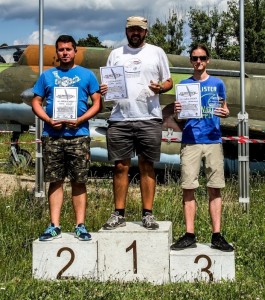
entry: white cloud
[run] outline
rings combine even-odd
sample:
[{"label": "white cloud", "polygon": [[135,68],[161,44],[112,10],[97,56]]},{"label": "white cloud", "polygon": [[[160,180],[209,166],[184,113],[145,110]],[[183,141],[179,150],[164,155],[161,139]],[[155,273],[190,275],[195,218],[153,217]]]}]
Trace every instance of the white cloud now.
[{"label": "white cloud", "polygon": [[109,48],[116,48],[127,44],[128,42],[127,43],[127,38],[125,38],[120,41],[109,40],[105,40],[101,42],[103,46],[107,46]]},{"label": "white cloud", "polygon": [[[219,9],[226,7],[226,0],[196,0],[186,0],[181,2],[174,0],[100,0],[74,0],[55,1],[53,0],[43,0],[44,8],[44,27],[46,31],[45,36],[45,43],[54,43],[57,34],[71,34],[76,40],[86,37],[88,33],[96,36],[107,45],[117,44],[122,43],[125,37],[124,33],[126,18],[132,15],[141,15],[148,18],[150,24],[154,23],[157,17],[163,23],[169,14],[169,11],[173,9],[182,15],[185,11],[189,11],[190,7],[195,7],[199,9],[208,9],[215,5]],[[17,43],[18,41],[31,42],[38,40],[39,6],[39,1],[35,0],[0,0],[0,28],[5,28],[5,31],[1,30],[1,38],[0,42]]]},{"label": "white cloud", "polygon": [[[14,45],[23,44],[38,44],[39,42],[39,31],[33,31],[28,38],[20,40],[16,40],[14,41]],[[59,35],[57,31],[52,31],[45,29],[44,28],[43,35],[43,40],[44,44],[55,44],[55,42],[58,36]]]}]

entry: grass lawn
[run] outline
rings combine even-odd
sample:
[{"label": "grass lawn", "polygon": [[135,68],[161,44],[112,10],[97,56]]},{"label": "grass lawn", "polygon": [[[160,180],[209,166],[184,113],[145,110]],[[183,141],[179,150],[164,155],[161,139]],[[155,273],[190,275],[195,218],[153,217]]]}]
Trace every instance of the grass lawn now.
[{"label": "grass lawn", "polygon": [[[220,300],[227,299],[235,300],[240,299],[261,300],[265,299],[265,179],[260,176],[251,177],[250,188],[250,208],[247,213],[238,201],[238,182],[236,177],[228,178],[226,187],[222,190],[223,200],[222,231],[228,241],[234,244],[235,252],[236,280],[217,283],[198,282],[192,283],[172,283],[156,286],[146,282],[134,283],[99,282],[86,280],[63,280],[47,281],[32,279],[32,243],[49,223],[49,214],[48,203],[34,198],[32,193],[26,189],[18,186],[11,195],[0,195],[0,300],[5,300],[49,299],[54,300],[61,299],[65,300],[98,299],[110,300],[115,299],[133,300],[182,299]],[[157,188],[154,207],[154,213],[159,221],[171,221],[173,225],[173,237],[177,238],[184,233],[184,226],[181,199],[181,189],[178,183],[178,174],[171,174],[163,184],[158,183]],[[87,227],[92,232],[98,231],[109,216],[113,208],[112,182],[111,175],[100,178],[91,178],[88,183]],[[210,243],[211,231],[208,209],[207,196],[203,176],[201,180],[202,185],[197,191],[197,198],[198,206],[196,222],[196,233],[199,243]],[[134,174],[131,179],[127,200],[126,216],[128,221],[139,221],[141,217],[141,205],[138,176]],[[70,198],[69,189],[66,189],[64,204],[61,215],[61,224],[64,231],[72,231],[74,224],[73,210]],[[18,174],[25,172],[34,173],[34,168],[30,167],[25,171],[2,164],[0,171]],[[9,151],[9,145],[1,145],[0,160],[8,159]],[[35,145],[29,143],[24,146],[34,156]],[[27,141],[35,140],[33,135],[27,135]]]}]

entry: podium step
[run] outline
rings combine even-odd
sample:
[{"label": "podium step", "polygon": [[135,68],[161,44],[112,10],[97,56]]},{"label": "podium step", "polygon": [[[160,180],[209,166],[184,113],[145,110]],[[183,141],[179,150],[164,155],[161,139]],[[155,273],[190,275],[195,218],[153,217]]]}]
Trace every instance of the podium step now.
[{"label": "podium step", "polygon": [[171,282],[179,282],[186,281],[190,282],[199,281],[213,281],[215,282],[223,280],[235,280],[235,252],[223,252],[219,250],[213,249],[209,246],[212,244],[203,244],[197,243],[197,248],[192,248],[176,251],[170,250],[170,274]]},{"label": "podium step", "polygon": [[91,233],[93,239],[89,241],[80,241],[76,238],[75,238],[73,233],[62,233],[62,238],[55,239],[51,241],[44,241],[35,240],[33,243],[33,263],[32,267],[33,277],[39,279],[57,279],[82,278],[97,279],[98,275],[97,268],[97,241],[98,233]]},{"label": "podium step", "polygon": [[155,284],[162,284],[170,282],[179,282],[210,281],[217,282],[223,280],[235,280],[235,252],[224,252],[210,248],[210,244],[197,244],[197,248],[193,248],[177,251],[169,250],[172,243],[172,223],[168,221],[159,222],[159,229],[155,230],[148,230],[142,226],[142,222],[127,222],[125,227],[121,227],[114,230],[107,230],[101,229],[95,233],[91,233],[93,239],[89,241],[80,241],[74,237],[74,233],[62,233],[62,238],[44,242],[37,240],[33,241],[33,258],[32,269],[33,277],[37,279],[45,279],[52,280],[56,279],[83,278],[103,281],[119,281],[123,282],[136,281],[143,281]]},{"label": "podium step", "polygon": [[125,227],[121,227],[114,230],[99,230],[98,248],[99,260],[99,280],[104,281],[110,280],[127,281],[145,281],[160,284],[169,282],[169,248],[172,241],[172,226],[171,222],[166,221],[164,222],[158,222],[160,228],[156,230],[148,230],[142,226],[142,223],[138,222],[127,222]]}]

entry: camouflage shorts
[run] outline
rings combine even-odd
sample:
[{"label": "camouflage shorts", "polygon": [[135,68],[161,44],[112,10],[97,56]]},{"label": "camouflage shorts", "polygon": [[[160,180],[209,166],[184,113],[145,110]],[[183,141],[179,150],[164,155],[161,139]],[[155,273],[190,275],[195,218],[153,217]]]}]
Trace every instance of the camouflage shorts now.
[{"label": "camouflage shorts", "polygon": [[47,137],[42,137],[43,155],[44,177],[44,181],[49,182],[55,182],[63,180],[67,177],[72,181],[80,183],[85,183],[88,178],[88,174],[90,158],[90,137],[86,136],[76,137]]}]

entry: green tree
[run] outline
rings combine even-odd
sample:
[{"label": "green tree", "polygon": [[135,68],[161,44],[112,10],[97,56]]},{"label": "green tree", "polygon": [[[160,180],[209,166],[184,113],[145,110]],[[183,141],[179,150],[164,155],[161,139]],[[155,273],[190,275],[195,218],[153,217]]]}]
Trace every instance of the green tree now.
[{"label": "green tree", "polygon": [[215,6],[214,9],[207,12],[191,8],[188,17],[188,22],[190,29],[191,37],[192,41],[190,47],[197,43],[203,43],[207,45],[211,51],[211,56],[218,59],[239,60],[240,56],[239,35],[239,12],[238,5],[236,5],[236,0],[228,4],[228,12],[218,12]]},{"label": "green tree", "polygon": [[190,8],[188,15],[188,24],[190,28],[190,32],[192,41],[190,46],[192,47],[193,45],[198,43],[202,43],[208,46],[212,53],[212,56],[218,56],[215,50],[216,42],[219,32],[219,27],[221,24],[221,14],[217,10],[215,6],[214,9],[207,12],[201,10]]},{"label": "green tree", "polygon": [[[265,0],[245,0],[244,5],[244,11],[245,39],[244,43],[245,47],[245,60],[249,62],[254,62],[265,63]],[[234,22],[234,31],[231,37],[232,38],[237,41],[238,48],[239,48],[240,34],[240,25],[239,8],[238,1],[234,0],[228,1],[228,11],[227,18],[228,22]]]},{"label": "green tree", "polygon": [[102,44],[98,38],[99,37],[94,36],[90,34],[89,35],[88,33],[87,38],[83,38],[78,40],[77,45],[77,46],[88,47],[94,47],[107,48],[107,47],[102,45]]},{"label": "green tree", "polygon": [[183,19],[179,19],[175,11],[173,10],[169,12],[169,17],[167,21],[166,20],[167,28],[167,35],[168,53],[175,54],[179,55],[185,48],[183,45],[183,29],[184,23]]},{"label": "green tree", "polygon": [[158,46],[162,48],[166,53],[171,54],[180,54],[185,48],[183,45],[183,31],[184,21],[178,17],[174,10],[169,10],[169,16],[164,25],[158,18],[157,18],[155,23],[149,28],[149,33],[147,37],[146,41],[150,43]]},{"label": "green tree", "polygon": [[151,26],[149,27],[149,31],[146,40],[147,42],[160,47],[163,48],[167,53],[166,44],[167,26],[164,24],[157,18],[155,23]]},{"label": "green tree", "polygon": [[223,12],[221,15],[220,24],[218,30],[218,32],[215,39],[215,51],[216,57],[220,59],[235,60],[239,60],[240,56],[240,48],[238,40],[235,37],[234,33],[235,31],[239,31],[239,28],[236,28],[234,20],[231,19],[228,12]]}]

